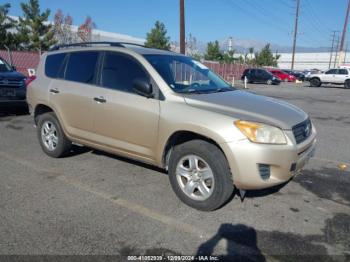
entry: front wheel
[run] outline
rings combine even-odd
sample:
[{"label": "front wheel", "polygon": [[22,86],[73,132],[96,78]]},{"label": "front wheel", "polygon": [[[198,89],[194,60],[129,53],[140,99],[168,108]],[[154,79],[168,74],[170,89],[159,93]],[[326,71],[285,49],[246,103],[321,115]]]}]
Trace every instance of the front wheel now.
[{"label": "front wheel", "polygon": [[269,80],[268,79],[266,83],[268,84],[266,85],[272,85],[272,80],[270,79]]},{"label": "front wheel", "polygon": [[231,173],[226,158],[220,149],[213,144],[202,140],[192,140],[176,146],[171,154],[169,165],[169,177],[172,188],[181,201],[190,206],[196,209],[204,211],[211,211],[216,209],[226,203],[232,194],[234,188]]},{"label": "front wheel", "polygon": [[310,85],[313,87],[320,87],[322,84],[321,80],[318,78],[314,78],[310,79]]}]

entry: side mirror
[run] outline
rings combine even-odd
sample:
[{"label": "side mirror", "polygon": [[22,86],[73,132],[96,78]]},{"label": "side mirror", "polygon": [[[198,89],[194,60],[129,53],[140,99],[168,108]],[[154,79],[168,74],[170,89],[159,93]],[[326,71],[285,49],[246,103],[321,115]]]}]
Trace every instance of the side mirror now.
[{"label": "side mirror", "polygon": [[16,66],[12,65],[11,67],[13,71],[16,71]]},{"label": "side mirror", "polygon": [[138,94],[145,97],[150,98],[154,97],[152,85],[147,80],[143,79],[135,79],[133,82],[133,90]]}]

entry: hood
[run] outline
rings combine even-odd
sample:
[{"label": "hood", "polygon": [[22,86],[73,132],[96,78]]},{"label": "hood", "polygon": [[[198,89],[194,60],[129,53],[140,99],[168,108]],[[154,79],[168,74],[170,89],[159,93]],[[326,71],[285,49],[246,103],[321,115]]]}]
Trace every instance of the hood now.
[{"label": "hood", "polygon": [[303,111],[297,107],[282,101],[268,97],[258,95],[243,91],[236,90],[234,91],[205,94],[197,94],[185,95],[185,100],[188,105],[224,114],[239,119],[264,123],[276,126],[286,130],[291,128],[295,125],[307,119],[308,115]]},{"label": "hood", "polygon": [[0,70],[0,79],[17,80],[21,80],[25,78],[26,77],[22,74],[16,71],[11,71],[1,72]]}]

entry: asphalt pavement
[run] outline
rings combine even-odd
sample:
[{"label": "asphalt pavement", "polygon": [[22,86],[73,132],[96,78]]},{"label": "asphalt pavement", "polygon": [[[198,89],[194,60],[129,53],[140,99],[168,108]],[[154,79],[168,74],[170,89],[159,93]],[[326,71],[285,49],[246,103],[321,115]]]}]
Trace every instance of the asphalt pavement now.
[{"label": "asphalt pavement", "polygon": [[311,88],[304,84],[292,84],[284,83],[280,86],[250,85],[247,91],[270,96],[299,106],[309,114],[318,132],[318,147],[315,156],[301,173],[286,185],[266,190],[248,192],[243,203],[236,194],[228,204],[215,212],[200,212],[186,206],[177,199],[170,186],[167,175],[163,170],[85,147],[75,146],[71,156],[54,160],[43,153],[38,143],[32,117],[25,114],[13,114],[11,109],[0,114],[0,255],[112,255],[113,261],[126,260],[128,255],[163,255],[173,258],[179,255],[215,255],[222,259],[240,258],[245,261],[295,261],[300,259],[345,261],[350,260],[350,90],[335,87]]}]

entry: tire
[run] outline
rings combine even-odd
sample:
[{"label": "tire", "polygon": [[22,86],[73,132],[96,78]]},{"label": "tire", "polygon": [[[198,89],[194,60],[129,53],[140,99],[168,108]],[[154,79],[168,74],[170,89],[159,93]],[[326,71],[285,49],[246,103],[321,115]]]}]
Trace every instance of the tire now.
[{"label": "tire", "polygon": [[321,80],[318,78],[314,78],[310,79],[310,85],[313,87],[320,87],[322,84]]},{"label": "tire", "polygon": [[55,158],[59,158],[67,155],[70,151],[72,144],[69,140],[65,135],[57,118],[53,112],[49,112],[39,116],[37,128],[37,134],[42,150],[49,156]]},{"label": "tire", "polygon": [[[201,211],[211,211],[220,207],[226,203],[233,194],[234,187],[230,170],[226,159],[222,151],[215,145],[202,140],[192,140],[176,146],[171,154],[169,164],[169,177],[170,183],[175,193],[179,199],[187,205]],[[188,190],[186,194],[185,191],[186,186]],[[206,191],[206,195],[201,193]],[[205,175],[206,179],[201,176]],[[191,163],[198,163],[196,164],[189,164]]]},{"label": "tire", "polygon": [[266,84],[268,85],[272,85],[272,80],[270,79],[268,80],[267,80]]},{"label": "tire", "polygon": [[349,79],[345,81],[344,86],[345,89],[350,89],[350,79]]}]

